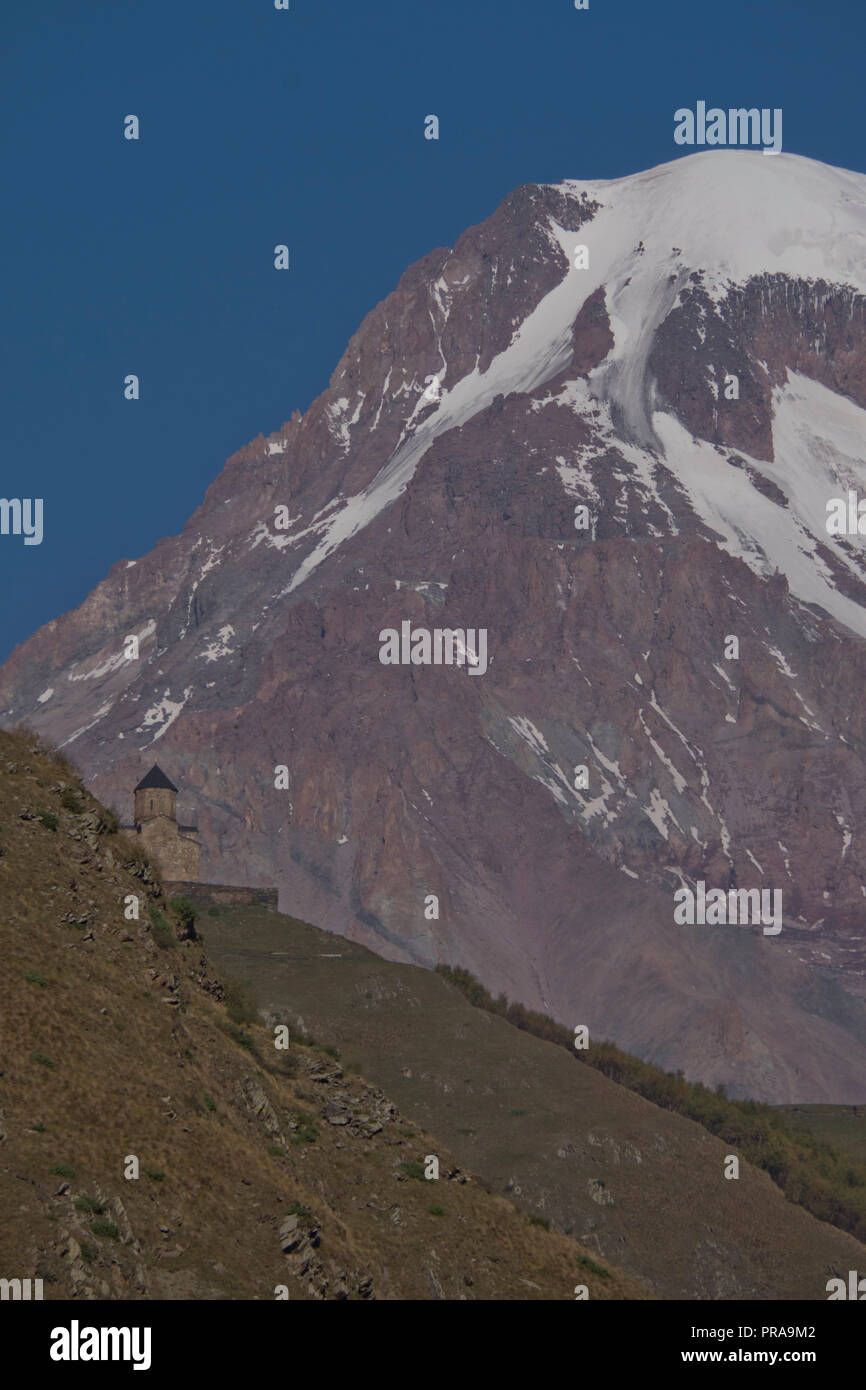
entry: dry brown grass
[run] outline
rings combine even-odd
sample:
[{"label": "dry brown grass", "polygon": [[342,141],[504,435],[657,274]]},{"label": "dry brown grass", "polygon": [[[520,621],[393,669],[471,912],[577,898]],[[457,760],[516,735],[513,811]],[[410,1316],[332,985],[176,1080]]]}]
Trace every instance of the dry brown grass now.
[{"label": "dry brown grass", "polygon": [[[473,1183],[446,1179],[454,1160],[440,1144],[395,1116],[367,1139],[322,1118],[325,1100],[352,1106],[356,1116],[385,1102],[356,1075],[324,1082],[312,1076],[324,1054],[294,1042],[288,1054],[278,1052],[261,1023],[231,1021],[199,942],[156,944],[147,909],[153,903],[168,917],[166,901],[138,846],[120,833],[87,831],[86,818],[99,805],[84,791],[80,815],[62,807],[63,783],[81,782],[26,731],[0,734],[0,925],[3,941],[0,993],[3,1041],[0,1162],[0,1276],[45,1278],[47,1298],[273,1298],[275,1286],[286,1283],[292,1298],[370,1296],[378,1298],[571,1299],[575,1283],[587,1284],[592,1298],[642,1297],[641,1288],[613,1271],[607,1279],[577,1265],[580,1247],[565,1237],[532,1227],[510,1203]],[[278,1226],[293,1203],[310,1210],[321,1238],[303,1272],[279,1251]],[[444,1176],[436,1184],[405,1179],[398,1164],[437,1152]],[[93,1234],[94,1213],[75,1207],[82,1197],[92,1198],[119,1227],[118,1239]],[[290,1143],[292,1117],[307,1111],[319,1134],[314,1143]],[[122,901],[131,892],[142,898],[139,921],[125,921]],[[140,1179],[125,1180],[124,1163],[133,1153],[140,1161]],[[39,807],[57,817],[56,830],[33,818]],[[255,1055],[238,1044],[239,1031],[253,1040]],[[243,1092],[253,1090],[259,1114]],[[74,1177],[51,1172],[66,1165]]]}]

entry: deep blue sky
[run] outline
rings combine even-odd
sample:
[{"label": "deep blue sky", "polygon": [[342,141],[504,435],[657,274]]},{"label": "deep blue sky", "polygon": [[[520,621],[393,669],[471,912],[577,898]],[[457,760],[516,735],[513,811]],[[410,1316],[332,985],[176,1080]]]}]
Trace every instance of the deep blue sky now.
[{"label": "deep blue sky", "polygon": [[[521,182],[618,176],[679,157],[673,138],[673,110],[696,103],[784,108],[784,149],[866,171],[862,110],[866,24],[864,0],[725,0],[591,0],[587,13],[562,0],[292,0],[289,12],[275,12],[272,0],[4,0],[0,10],[0,162],[3,311],[0,497],[44,497],[46,537],[40,547],[0,535],[0,659],[42,623],[77,605],[119,557],[135,558],[181,528],[230,453],[260,432],[269,433],[323,390],[349,337],[410,263],[489,215],[504,195]],[[123,400],[123,377],[133,371],[143,382],[138,404]],[[292,270],[273,270],[273,246],[284,241],[291,248]],[[132,112],[143,122],[139,143],[123,140],[121,123]],[[439,143],[422,138],[427,113],[441,117]]]}]

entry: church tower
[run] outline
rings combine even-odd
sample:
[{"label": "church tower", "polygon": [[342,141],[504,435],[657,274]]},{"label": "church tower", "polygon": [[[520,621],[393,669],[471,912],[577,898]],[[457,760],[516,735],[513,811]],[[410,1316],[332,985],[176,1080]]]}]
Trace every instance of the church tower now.
[{"label": "church tower", "polygon": [[199,881],[200,844],[197,826],[178,825],[176,814],[177,788],[157,765],[156,763],[134,789],[134,828],[141,837],[148,855],[152,857],[165,880],[193,883]]},{"label": "church tower", "polygon": [[143,822],[161,815],[176,821],[176,807],[177,789],[155,763],[152,768],[134,789],[134,820],[137,827]]}]

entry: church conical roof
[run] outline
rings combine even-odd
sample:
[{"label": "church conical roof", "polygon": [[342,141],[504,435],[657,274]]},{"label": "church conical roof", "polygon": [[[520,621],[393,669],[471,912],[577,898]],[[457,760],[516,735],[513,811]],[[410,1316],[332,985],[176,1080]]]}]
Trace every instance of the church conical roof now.
[{"label": "church conical roof", "polygon": [[151,769],[135,788],[136,792],[142,790],[156,788],[168,789],[176,793],[178,789],[167,777],[156,762]]}]

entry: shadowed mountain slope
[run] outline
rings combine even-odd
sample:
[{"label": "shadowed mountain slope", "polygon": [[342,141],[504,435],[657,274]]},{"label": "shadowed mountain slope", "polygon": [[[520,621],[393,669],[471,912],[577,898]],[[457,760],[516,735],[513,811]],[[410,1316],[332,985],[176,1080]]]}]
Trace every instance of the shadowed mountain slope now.
[{"label": "shadowed mountain slope", "polygon": [[411,966],[383,961],[364,948],[287,917],[234,906],[203,918],[209,952],[222,968],[244,979],[265,1012],[316,1034],[320,1030],[397,1101],[406,1116],[441,1135],[461,1163],[557,1229],[570,1231],[599,1258],[609,1259],[666,1298],[824,1299],[828,1277],[866,1266],[866,1246],[787,1201],[766,1173],[743,1161],[738,1181],[723,1177],[730,1146],[683,1116],[660,1109],[577,1060],[566,1051],[475,1008],[439,975]]}]

